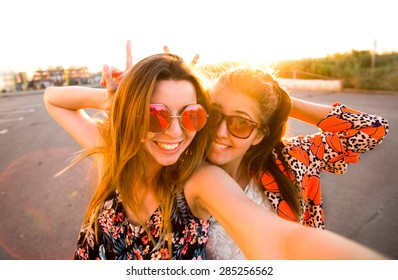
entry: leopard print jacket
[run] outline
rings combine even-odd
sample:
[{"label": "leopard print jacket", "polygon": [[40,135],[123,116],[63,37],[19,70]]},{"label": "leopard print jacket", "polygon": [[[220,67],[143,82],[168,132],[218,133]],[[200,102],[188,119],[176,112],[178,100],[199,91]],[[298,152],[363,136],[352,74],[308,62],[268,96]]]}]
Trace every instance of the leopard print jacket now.
[{"label": "leopard print jacket", "polygon": [[[381,143],[389,128],[387,120],[382,117],[353,110],[342,104],[336,103],[331,111],[318,125],[320,132],[312,135],[295,137],[284,139],[282,153],[289,166],[285,169],[274,150],[273,154],[277,163],[282,171],[292,180],[299,189],[301,196],[302,213],[300,222],[305,225],[318,228],[324,228],[324,214],[322,206],[322,197],[320,176],[321,170],[341,174],[345,173],[349,164],[358,162],[360,154],[371,150]],[[286,201],[282,199],[274,178],[268,172],[263,172],[261,179],[261,184],[269,201],[279,216],[289,220],[297,220]]]}]

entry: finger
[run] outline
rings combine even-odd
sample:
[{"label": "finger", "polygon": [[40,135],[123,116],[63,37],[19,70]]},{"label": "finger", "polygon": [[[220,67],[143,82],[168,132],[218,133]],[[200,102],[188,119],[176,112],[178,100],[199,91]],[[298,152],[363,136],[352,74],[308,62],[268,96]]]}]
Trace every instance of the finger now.
[{"label": "finger", "polygon": [[112,75],[112,76],[116,76],[123,72],[123,70],[118,69],[120,68],[113,67],[111,67],[109,68]]},{"label": "finger", "polygon": [[125,74],[125,72],[117,68],[111,67],[110,70],[111,75],[112,79],[112,82],[119,84],[124,76]]},{"label": "finger", "polygon": [[114,83],[119,84],[120,84],[125,75],[125,72],[120,72],[116,73],[113,73],[112,75]]},{"label": "finger", "polygon": [[123,75],[124,72],[122,71],[118,71],[116,72],[112,72],[112,78],[116,79],[122,75]]},{"label": "finger", "polygon": [[128,69],[132,66],[133,62],[132,57],[131,45],[131,41],[129,39],[126,44],[126,69]]},{"label": "finger", "polygon": [[111,72],[111,70],[109,70],[109,66],[105,65],[104,65],[102,70],[102,74],[100,82],[100,85],[105,87],[106,85],[107,87],[107,82],[105,77],[105,73],[110,72],[110,75],[112,75]]},{"label": "finger", "polygon": [[[105,86],[110,83],[115,82],[120,83],[124,75],[124,73],[123,71],[119,69],[114,67],[110,67],[106,65],[106,67],[104,66],[100,83],[103,86]],[[109,72],[110,77],[111,77],[110,79],[105,77],[105,72]]]},{"label": "finger", "polygon": [[191,63],[192,66],[195,66],[197,63],[200,57],[199,53],[198,55],[197,53],[192,60]]},{"label": "finger", "polygon": [[164,53],[169,54],[170,52],[169,48],[166,44],[164,47],[163,45],[163,49]]},{"label": "finger", "polygon": [[104,65],[102,71],[102,78],[104,81],[105,85],[110,85],[112,82],[113,81],[112,74],[111,70],[110,70],[108,65]]}]

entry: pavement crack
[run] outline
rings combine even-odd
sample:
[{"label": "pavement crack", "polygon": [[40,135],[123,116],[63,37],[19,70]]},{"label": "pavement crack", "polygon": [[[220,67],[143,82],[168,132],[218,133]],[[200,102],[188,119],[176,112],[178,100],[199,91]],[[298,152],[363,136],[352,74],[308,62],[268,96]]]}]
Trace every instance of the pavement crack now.
[{"label": "pavement crack", "polygon": [[363,229],[375,220],[380,216],[384,207],[382,206],[374,212],[374,214],[369,217],[358,229],[353,232],[352,237],[357,236],[362,230]]}]

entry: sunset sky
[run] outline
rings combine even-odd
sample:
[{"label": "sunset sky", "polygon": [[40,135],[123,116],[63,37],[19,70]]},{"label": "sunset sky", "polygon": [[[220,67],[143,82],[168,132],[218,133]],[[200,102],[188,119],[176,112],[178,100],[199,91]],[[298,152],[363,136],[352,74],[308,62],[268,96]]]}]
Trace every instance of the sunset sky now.
[{"label": "sunset sky", "polygon": [[167,44],[171,50],[189,60],[196,52],[201,54],[200,64],[232,60],[243,60],[253,62],[269,63],[281,60],[325,56],[329,54],[348,52],[352,50],[371,50],[376,46],[376,52],[398,51],[398,36],[396,35],[398,24],[394,0],[365,0],[361,1],[347,0],[324,1],[320,0],[231,0],[227,1],[207,0],[194,1],[186,0],[149,0],[145,1],[125,0],[106,1],[102,0],[3,0],[0,4],[0,23],[1,33],[0,56],[0,70],[31,71],[39,67],[43,68],[60,65],[65,67],[87,65],[93,71],[100,70],[104,63],[119,67],[124,67],[124,48],[127,38],[132,40],[134,60],[138,61],[148,55],[162,51],[162,45]]}]

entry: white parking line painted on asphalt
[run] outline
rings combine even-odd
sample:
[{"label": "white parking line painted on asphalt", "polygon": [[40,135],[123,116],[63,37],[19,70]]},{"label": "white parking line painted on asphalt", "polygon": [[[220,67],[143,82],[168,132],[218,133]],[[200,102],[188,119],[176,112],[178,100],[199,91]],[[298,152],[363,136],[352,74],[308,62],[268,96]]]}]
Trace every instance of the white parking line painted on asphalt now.
[{"label": "white parking line painted on asphalt", "polygon": [[20,117],[18,118],[3,119],[0,119],[0,123],[2,123],[14,121],[20,121],[24,120],[24,117]]},{"label": "white parking line painted on asphalt", "polygon": [[3,112],[5,111],[1,112],[0,110],[0,115],[16,114],[23,113],[28,113],[33,112],[36,110],[32,108],[27,110],[23,110],[8,112]]},{"label": "white parking line painted on asphalt", "polygon": [[[12,106],[0,107],[0,123],[4,123],[22,121],[26,118],[25,117],[20,115],[24,115],[30,113],[35,112],[35,109],[32,107],[40,107],[43,105],[39,103],[34,103],[36,104],[28,104],[20,106]],[[7,128],[1,128],[0,131],[0,135],[3,135],[9,132]],[[9,118],[12,116],[11,115],[17,115],[17,116],[13,118]]]}]

